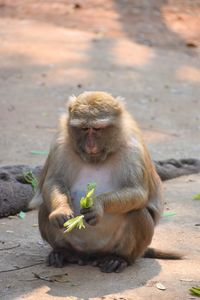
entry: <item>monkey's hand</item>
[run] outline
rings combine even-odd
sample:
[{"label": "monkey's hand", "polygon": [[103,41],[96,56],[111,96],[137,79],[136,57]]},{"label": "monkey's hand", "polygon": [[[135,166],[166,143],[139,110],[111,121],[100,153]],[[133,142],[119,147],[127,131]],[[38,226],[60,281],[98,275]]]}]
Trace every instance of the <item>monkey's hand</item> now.
[{"label": "monkey's hand", "polygon": [[74,217],[73,211],[69,208],[65,207],[60,207],[55,210],[49,215],[49,220],[52,225],[59,228],[63,228],[63,224],[68,220]]},{"label": "monkey's hand", "polygon": [[103,216],[104,212],[103,207],[100,202],[99,204],[98,201],[98,196],[95,200],[95,201],[91,207],[89,208],[82,208],[80,212],[80,213],[84,215],[84,218],[86,222],[90,225],[94,225],[93,226],[97,224]]}]

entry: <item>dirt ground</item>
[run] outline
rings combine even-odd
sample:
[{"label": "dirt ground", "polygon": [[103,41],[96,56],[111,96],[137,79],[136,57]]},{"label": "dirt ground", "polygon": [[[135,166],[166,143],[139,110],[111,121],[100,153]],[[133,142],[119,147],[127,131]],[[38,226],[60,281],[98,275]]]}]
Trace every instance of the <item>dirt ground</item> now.
[{"label": "dirt ground", "polygon": [[[72,94],[76,95],[85,90],[103,90],[125,98],[128,108],[140,124],[153,159],[181,158],[190,157],[200,158],[200,0],[176,0],[109,1],[101,0],[94,1],[38,0],[0,0],[0,165],[21,164],[38,165],[44,163],[46,155],[33,155],[32,150],[47,150],[54,135],[58,117],[64,111],[67,98]],[[88,299],[123,300],[158,299],[175,300],[196,299],[187,290],[192,286],[200,285],[200,202],[191,198],[200,191],[200,175],[191,175],[172,180],[164,183],[165,211],[175,214],[163,218],[156,230],[152,245],[158,248],[179,250],[185,253],[185,259],[178,261],[172,261],[141,259],[120,274],[104,274],[94,267],[70,265],[62,269],[46,268],[44,261],[51,247],[42,242],[37,225],[37,211],[26,213],[25,219],[15,218],[5,218],[0,220],[0,299],[34,299]],[[46,282],[53,275],[67,273],[65,282]],[[161,291],[156,287],[156,283],[162,283],[166,289]],[[9,271],[17,268],[23,268],[13,271]],[[39,275],[40,279],[33,277]]]}]

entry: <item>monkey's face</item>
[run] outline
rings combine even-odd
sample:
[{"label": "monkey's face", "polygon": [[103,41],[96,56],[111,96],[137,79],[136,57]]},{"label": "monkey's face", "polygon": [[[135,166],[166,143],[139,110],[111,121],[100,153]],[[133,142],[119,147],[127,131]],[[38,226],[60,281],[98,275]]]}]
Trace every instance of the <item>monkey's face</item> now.
[{"label": "monkey's face", "polygon": [[85,126],[77,127],[70,127],[69,132],[74,149],[80,156],[82,160],[92,163],[97,163],[101,161],[105,161],[109,155],[117,150],[118,146],[117,140],[117,131],[114,126],[101,126],[89,127]]},{"label": "monkey's face", "polygon": [[72,98],[68,108],[69,112],[68,129],[70,140],[74,150],[84,161],[95,163],[106,160],[109,155],[117,150],[119,146],[120,136],[120,117],[123,109],[118,100],[112,97],[110,94],[102,92],[85,92],[82,94]]}]

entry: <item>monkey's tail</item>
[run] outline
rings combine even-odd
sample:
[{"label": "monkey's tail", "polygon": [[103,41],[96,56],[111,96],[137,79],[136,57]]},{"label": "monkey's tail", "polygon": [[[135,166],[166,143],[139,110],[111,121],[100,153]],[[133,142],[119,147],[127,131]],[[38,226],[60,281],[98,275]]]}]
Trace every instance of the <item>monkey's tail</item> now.
[{"label": "monkey's tail", "polygon": [[144,254],[143,257],[147,258],[162,259],[174,260],[178,260],[182,259],[184,255],[181,253],[173,251],[164,251],[152,248],[147,248],[147,249]]}]

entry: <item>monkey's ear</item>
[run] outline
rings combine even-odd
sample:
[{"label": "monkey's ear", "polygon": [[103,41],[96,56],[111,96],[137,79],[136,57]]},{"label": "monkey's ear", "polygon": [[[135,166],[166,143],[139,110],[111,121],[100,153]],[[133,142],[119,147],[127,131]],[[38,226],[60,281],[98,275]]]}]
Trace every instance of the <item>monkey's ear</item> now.
[{"label": "monkey's ear", "polygon": [[67,107],[68,111],[71,111],[71,109],[75,102],[77,98],[75,95],[71,95],[73,96],[70,96],[67,102]]}]

